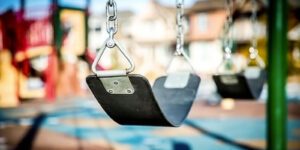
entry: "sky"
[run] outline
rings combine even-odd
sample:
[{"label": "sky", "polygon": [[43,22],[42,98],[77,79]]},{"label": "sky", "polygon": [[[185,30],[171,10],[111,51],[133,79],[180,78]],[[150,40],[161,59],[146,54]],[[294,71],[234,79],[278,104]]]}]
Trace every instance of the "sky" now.
[{"label": "sky", "polygon": [[[114,0],[117,2],[118,10],[130,10],[137,13],[141,11],[147,3],[150,0]],[[46,10],[49,5],[50,5],[51,1],[52,0],[27,0],[26,3],[26,8],[30,8],[34,9],[38,12],[39,10]],[[20,0],[0,0],[0,13],[2,13],[8,9],[12,8],[14,10],[18,10],[20,7]],[[104,0],[91,0],[90,10],[95,13],[103,13],[105,9],[105,3],[108,1]],[[85,4],[85,0],[59,0],[60,5],[77,7],[78,8],[84,8]],[[157,0],[162,4],[175,7],[176,0]],[[187,6],[189,6],[195,2],[197,0],[185,0],[186,7]],[[42,15],[41,11],[39,12],[41,13],[32,13],[31,15]]]}]

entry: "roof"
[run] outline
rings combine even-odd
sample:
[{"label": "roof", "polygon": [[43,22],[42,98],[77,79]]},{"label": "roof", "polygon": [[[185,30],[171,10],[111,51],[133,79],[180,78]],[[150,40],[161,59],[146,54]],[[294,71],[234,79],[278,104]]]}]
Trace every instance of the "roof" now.
[{"label": "roof", "polygon": [[213,10],[220,9],[224,9],[225,3],[225,1],[223,0],[198,0],[190,9],[190,10],[186,12],[189,13],[200,12]]}]

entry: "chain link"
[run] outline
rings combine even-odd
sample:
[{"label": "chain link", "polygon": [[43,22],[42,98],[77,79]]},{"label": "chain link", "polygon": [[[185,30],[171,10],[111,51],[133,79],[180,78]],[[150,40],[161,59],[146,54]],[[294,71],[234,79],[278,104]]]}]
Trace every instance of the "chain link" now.
[{"label": "chain link", "polygon": [[111,6],[113,6],[114,0],[108,0],[108,4]]},{"label": "chain link", "polygon": [[177,40],[176,51],[178,55],[182,55],[184,48],[184,32],[183,25],[184,9],[184,0],[176,0],[177,16],[176,16],[177,32]]},{"label": "chain link", "polygon": [[114,36],[116,33],[118,29],[117,10],[117,5],[115,1],[113,0],[108,0],[106,4],[106,28],[108,35],[109,33],[109,38],[107,42],[107,46],[111,48],[115,46]]},{"label": "chain link", "polygon": [[106,5],[106,14],[107,18],[109,21],[113,21],[117,19],[117,6],[115,1],[110,2],[109,0]]}]

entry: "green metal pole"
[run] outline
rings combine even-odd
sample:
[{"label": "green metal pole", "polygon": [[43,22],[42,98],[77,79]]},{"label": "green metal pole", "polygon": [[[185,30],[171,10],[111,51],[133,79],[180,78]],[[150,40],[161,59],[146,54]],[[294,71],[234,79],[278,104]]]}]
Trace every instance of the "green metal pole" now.
[{"label": "green metal pole", "polygon": [[268,76],[268,91],[267,116],[267,150],[287,150],[287,136],[286,132],[287,116],[287,105],[285,88],[286,84],[287,70],[287,52],[288,48],[287,33],[287,23],[288,19],[287,8],[287,0],[269,0],[268,19],[268,70],[269,68]]}]

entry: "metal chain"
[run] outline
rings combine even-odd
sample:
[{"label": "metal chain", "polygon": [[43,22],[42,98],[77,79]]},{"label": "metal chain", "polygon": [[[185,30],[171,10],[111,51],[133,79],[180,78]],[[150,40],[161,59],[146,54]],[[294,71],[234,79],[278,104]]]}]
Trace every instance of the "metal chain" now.
[{"label": "metal chain", "polygon": [[183,25],[184,9],[184,0],[176,0],[177,16],[176,16],[177,32],[177,39],[176,52],[178,55],[182,55],[184,48],[184,32]]},{"label": "metal chain", "polygon": [[258,54],[257,45],[257,36],[256,32],[257,28],[256,24],[257,22],[257,15],[258,7],[257,0],[253,0],[251,1],[252,7],[252,13],[251,17],[252,31],[253,33],[251,43],[251,47],[249,48],[250,58],[250,59],[254,59],[256,58]]},{"label": "metal chain", "polygon": [[109,33],[109,38],[106,45],[107,45],[107,47],[111,48],[115,46],[114,36],[116,33],[118,29],[117,10],[117,5],[115,1],[113,0],[108,0],[106,4],[106,28],[108,35]]},{"label": "metal chain", "polygon": [[230,32],[231,27],[233,22],[233,0],[226,0],[226,9],[227,17],[224,27],[224,35],[223,40],[225,55],[223,56],[227,59],[229,59],[231,58],[233,41],[232,36],[232,32]]}]

